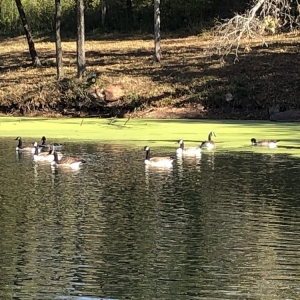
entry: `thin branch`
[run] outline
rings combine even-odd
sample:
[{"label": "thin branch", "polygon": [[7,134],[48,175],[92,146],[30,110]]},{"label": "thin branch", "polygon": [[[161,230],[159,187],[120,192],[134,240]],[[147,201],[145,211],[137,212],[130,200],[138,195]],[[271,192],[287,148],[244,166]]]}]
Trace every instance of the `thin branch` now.
[{"label": "thin branch", "polygon": [[255,38],[261,39],[262,45],[266,45],[265,38],[266,34],[273,34],[281,27],[289,24],[291,29],[296,18],[292,13],[292,1],[297,10],[296,14],[299,15],[299,5],[298,0],[255,0],[252,8],[243,14],[237,14],[233,17],[217,24],[214,30],[215,37],[208,51],[208,55],[218,54],[222,60],[226,56],[232,53],[235,55],[235,61],[238,60],[239,51],[242,43],[245,43],[245,48],[249,48],[249,42]]}]

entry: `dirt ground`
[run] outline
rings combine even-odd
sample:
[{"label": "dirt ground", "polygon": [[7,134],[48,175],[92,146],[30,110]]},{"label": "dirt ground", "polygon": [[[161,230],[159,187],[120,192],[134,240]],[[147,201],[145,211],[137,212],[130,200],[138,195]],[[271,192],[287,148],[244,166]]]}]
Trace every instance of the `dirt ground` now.
[{"label": "dirt ground", "polygon": [[256,110],[251,112],[247,112],[238,110],[225,111],[221,109],[210,110],[206,110],[200,105],[197,106],[175,107],[168,107],[152,108],[144,111],[136,112],[132,114],[128,113],[123,116],[127,117],[131,116],[138,118],[161,119],[238,119],[250,120],[254,119],[259,120],[270,119],[266,110]]},{"label": "dirt ground", "polygon": [[[46,39],[36,40],[36,47],[43,63],[42,68],[31,68],[26,41],[23,37],[1,40],[0,55],[0,112],[9,115],[43,116],[92,117],[114,117],[161,118],[243,119],[269,119],[268,109],[278,104],[281,111],[292,109],[300,109],[300,87],[299,31],[289,34],[266,36],[266,45],[262,45],[260,41],[253,41],[249,51],[241,51],[238,62],[234,62],[233,55],[226,57],[225,63],[220,63],[219,57],[211,57],[206,53],[210,43],[210,37],[195,36],[182,38],[170,38],[162,39],[162,60],[160,64],[153,62],[153,38],[135,37],[117,40],[93,37],[86,41],[87,73],[97,75],[95,84],[101,89],[117,82],[124,86],[125,95],[120,103],[113,106],[101,106],[99,99],[91,99],[86,91],[87,82],[77,80],[74,59],[76,52],[76,42],[71,40],[63,42],[64,56],[65,80],[58,82],[56,78],[56,70],[54,42]],[[228,93],[232,94],[232,99],[228,101],[226,97]]]}]

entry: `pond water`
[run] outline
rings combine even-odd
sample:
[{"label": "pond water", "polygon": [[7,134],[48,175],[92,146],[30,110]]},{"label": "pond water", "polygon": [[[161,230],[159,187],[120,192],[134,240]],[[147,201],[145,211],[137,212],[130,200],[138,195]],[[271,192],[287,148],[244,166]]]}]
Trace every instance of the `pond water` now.
[{"label": "pond water", "polygon": [[[78,300],[123,299],[300,299],[300,209],[299,160],[280,154],[266,154],[251,152],[204,152],[200,158],[176,160],[172,169],[146,168],[143,163],[144,153],[141,147],[130,147],[97,143],[72,143],[64,145],[66,153],[84,157],[88,161],[78,172],[63,168],[51,169],[49,163],[34,163],[30,154],[16,155],[14,140],[1,138],[0,143],[0,299],[74,299]],[[154,148],[152,153],[171,154],[169,149]]]}]

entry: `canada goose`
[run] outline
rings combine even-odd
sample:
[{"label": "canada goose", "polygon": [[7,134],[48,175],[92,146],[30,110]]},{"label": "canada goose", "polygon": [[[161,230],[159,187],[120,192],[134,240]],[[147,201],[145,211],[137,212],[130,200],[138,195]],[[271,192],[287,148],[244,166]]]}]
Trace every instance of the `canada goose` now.
[{"label": "canada goose", "polygon": [[18,140],[18,144],[16,148],[16,151],[31,151],[32,149],[32,147],[27,146],[23,146],[22,138],[19,135],[16,139],[15,137],[15,140]]},{"label": "canada goose", "polygon": [[[53,151],[51,147],[48,152],[43,152],[39,153],[39,145],[38,147],[37,142],[34,143],[35,152],[33,157],[34,161],[47,161],[52,162],[54,159]],[[62,157],[62,154],[59,152],[57,152],[58,159],[59,161]]]},{"label": "canada goose", "polygon": [[278,140],[270,140],[264,139],[266,140],[260,140],[258,141],[254,138],[252,138],[251,141],[252,146],[257,146],[268,147],[272,149],[276,148],[277,146],[277,144]]},{"label": "canada goose", "polygon": [[202,147],[202,145],[197,147],[184,147],[184,142],[182,139],[177,141],[179,144],[179,148],[176,149],[176,154],[180,156],[180,155],[195,156],[193,155],[197,156],[201,155]]},{"label": "canada goose", "polygon": [[73,169],[79,169],[80,165],[87,162],[82,158],[78,157],[62,157],[59,161],[58,154],[56,151],[53,151],[54,158],[51,164],[52,167],[63,166],[67,166],[72,168]]},{"label": "canada goose", "polygon": [[208,140],[207,141],[203,141],[201,145],[201,147],[205,147],[209,150],[211,150],[215,148],[215,142],[211,140],[212,135],[213,136],[216,137],[215,133],[213,132],[214,131],[210,132],[208,136]]},{"label": "canada goose", "polygon": [[149,165],[157,167],[172,167],[173,159],[174,158],[168,157],[154,157],[150,158],[150,148],[147,146],[145,146],[144,149],[145,152],[146,150],[146,156],[144,161],[145,165]]},{"label": "canada goose", "polygon": [[42,147],[42,151],[48,151],[52,145],[53,152],[54,151],[61,151],[62,149],[62,144],[58,143],[53,143],[47,144],[46,141],[46,137],[44,136],[41,138],[42,144],[39,146]]},{"label": "canada goose", "polygon": [[[37,145],[36,141],[33,145],[33,147],[31,149],[31,153],[35,155],[37,150],[38,153],[41,153],[42,149],[43,148]],[[37,146],[35,146],[35,143],[36,143]]]},{"label": "canada goose", "polygon": [[38,153],[41,153],[43,151],[48,151],[51,149],[45,149],[43,145],[38,145],[36,141],[35,143],[34,141],[33,146],[31,149],[31,153],[35,155],[36,153],[36,148],[38,149]]}]

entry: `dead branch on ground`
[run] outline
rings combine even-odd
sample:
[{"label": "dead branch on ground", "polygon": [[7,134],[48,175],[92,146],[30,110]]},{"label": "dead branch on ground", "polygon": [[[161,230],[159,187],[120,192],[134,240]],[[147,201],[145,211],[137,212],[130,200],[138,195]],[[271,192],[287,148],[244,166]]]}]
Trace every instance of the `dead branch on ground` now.
[{"label": "dead branch on ground", "polygon": [[[254,0],[253,6],[243,14],[236,14],[233,18],[224,20],[224,22],[218,22],[214,30],[214,34],[215,36],[208,50],[208,55],[218,54],[223,61],[226,55],[233,53],[235,56],[235,63],[238,59],[238,54],[242,44],[243,44],[246,51],[250,51],[250,42],[255,38],[261,40],[262,44],[267,46],[265,39],[266,34],[273,34],[281,28],[287,26],[291,29],[297,22],[297,15],[299,15],[300,7],[298,0]],[[292,7],[296,8],[296,14]]]}]

